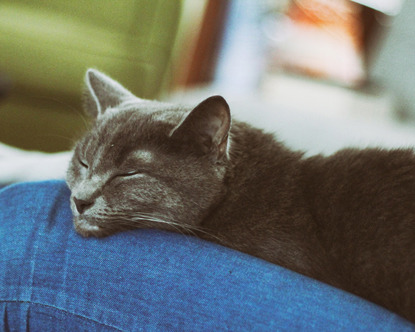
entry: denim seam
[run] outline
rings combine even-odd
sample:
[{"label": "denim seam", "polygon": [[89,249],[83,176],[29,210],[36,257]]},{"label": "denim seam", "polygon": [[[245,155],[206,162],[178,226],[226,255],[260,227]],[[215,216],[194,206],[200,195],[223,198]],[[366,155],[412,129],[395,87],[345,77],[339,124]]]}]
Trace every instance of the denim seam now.
[{"label": "denim seam", "polygon": [[4,300],[0,299],[1,304],[2,303],[25,303],[37,305],[55,309],[65,314],[72,315],[76,316],[82,319],[96,323],[97,323],[106,327],[109,327],[119,331],[125,331],[121,329],[111,325],[104,323],[101,322],[95,319],[71,312],[65,309],[60,308],[53,305],[36,302],[32,301],[14,300]]}]

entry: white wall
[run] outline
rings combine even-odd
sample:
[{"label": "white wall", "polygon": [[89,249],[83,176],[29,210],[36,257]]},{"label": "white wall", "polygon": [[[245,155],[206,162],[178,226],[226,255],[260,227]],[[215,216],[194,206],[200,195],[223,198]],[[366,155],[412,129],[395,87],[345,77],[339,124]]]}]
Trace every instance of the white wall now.
[{"label": "white wall", "polygon": [[406,0],[399,15],[394,19],[390,30],[386,36],[373,69],[373,78],[380,83],[390,89],[397,96],[398,111],[404,116],[408,117],[408,120],[415,122],[415,0]]}]

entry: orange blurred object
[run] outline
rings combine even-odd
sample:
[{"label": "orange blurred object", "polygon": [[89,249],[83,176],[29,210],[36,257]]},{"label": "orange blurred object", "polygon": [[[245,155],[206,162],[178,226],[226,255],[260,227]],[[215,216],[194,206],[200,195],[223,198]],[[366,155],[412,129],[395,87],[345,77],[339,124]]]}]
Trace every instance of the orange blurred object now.
[{"label": "orange blurred object", "polygon": [[301,73],[311,76],[337,82],[349,86],[358,85],[366,79],[364,64],[363,26],[361,20],[361,6],[348,0],[294,0],[288,9],[286,15],[290,22],[287,36],[275,49],[271,58],[273,67]]}]

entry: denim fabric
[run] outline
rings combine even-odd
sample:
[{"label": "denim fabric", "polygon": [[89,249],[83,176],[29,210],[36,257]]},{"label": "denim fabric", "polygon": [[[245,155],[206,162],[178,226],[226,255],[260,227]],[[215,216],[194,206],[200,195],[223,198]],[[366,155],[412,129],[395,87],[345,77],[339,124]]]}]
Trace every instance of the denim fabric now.
[{"label": "denim fabric", "polygon": [[69,191],[62,180],[14,185],[0,190],[0,330],[23,331],[29,330],[36,331],[192,331],[199,330],[212,331],[221,330],[244,331],[414,331],[415,327],[394,314],[349,294],[285,269],[235,251],[188,236],[152,230],[141,230],[126,232],[102,239],[80,237],[73,229],[69,204]]}]

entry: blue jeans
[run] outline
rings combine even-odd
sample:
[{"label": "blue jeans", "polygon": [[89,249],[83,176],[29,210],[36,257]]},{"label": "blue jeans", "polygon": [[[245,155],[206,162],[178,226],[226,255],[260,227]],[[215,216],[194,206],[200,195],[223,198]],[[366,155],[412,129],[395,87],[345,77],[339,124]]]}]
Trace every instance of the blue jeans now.
[{"label": "blue jeans", "polygon": [[139,230],[126,232],[102,239],[80,237],[73,229],[69,204],[69,190],[61,180],[9,186],[0,191],[0,316],[0,330],[23,331],[113,331],[122,330],[165,331],[224,330],[243,331],[247,330],[328,331],[415,331],[415,326],[388,311],[352,295],[267,262],[193,237],[153,230]]}]

